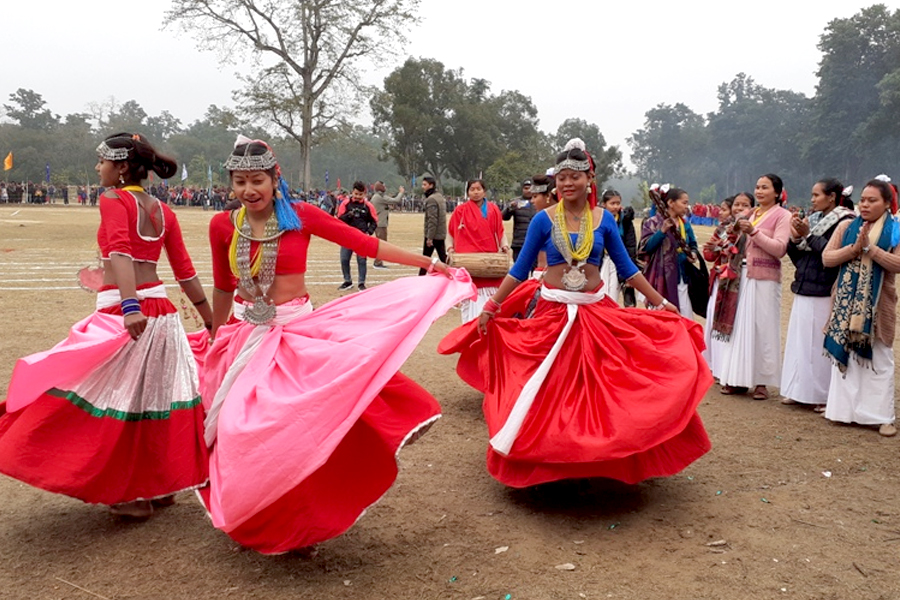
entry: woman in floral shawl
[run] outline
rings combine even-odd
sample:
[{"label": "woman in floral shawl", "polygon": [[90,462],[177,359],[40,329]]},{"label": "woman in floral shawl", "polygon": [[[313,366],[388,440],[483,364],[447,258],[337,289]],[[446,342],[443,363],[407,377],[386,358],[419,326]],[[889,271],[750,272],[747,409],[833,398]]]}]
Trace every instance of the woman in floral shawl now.
[{"label": "woman in floral shawl", "polygon": [[894,360],[892,346],[895,328],[897,300],[894,275],[900,271],[900,225],[891,217],[897,210],[896,192],[888,182],[876,179],[866,184],[859,201],[859,217],[840,223],[822,254],[824,267],[840,267],[833,295],[833,307],[825,332],[824,346],[833,363],[825,417],[833,421],[879,426],[879,433],[884,436],[896,435],[894,403]]},{"label": "woman in floral shawl", "polygon": [[746,236],[735,225],[737,219],[746,217],[755,204],[753,196],[748,193],[741,193],[723,202],[728,204],[729,216],[722,220],[713,235],[703,248],[704,259],[713,264],[710,273],[710,299],[707,309],[705,333],[706,348],[704,355],[714,375],[718,372],[718,366],[721,362],[720,354],[722,345],[728,341],[733,332],[741,279],[740,275],[745,257],[746,245]]},{"label": "woman in floral shawl", "polygon": [[689,319],[693,319],[694,314],[689,295],[685,265],[686,261],[697,262],[699,254],[697,242],[692,228],[686,217],[689,212],[689,197],[686,191],[678,188],[667,189],[664,185],[660,190],[660,194],[667,207],[667,214],[657,214],[643,221],[640,244],[638,250],[638,259],[646,265],[643,271],[644,275],[653,287],[678,309],[680,314]]}]

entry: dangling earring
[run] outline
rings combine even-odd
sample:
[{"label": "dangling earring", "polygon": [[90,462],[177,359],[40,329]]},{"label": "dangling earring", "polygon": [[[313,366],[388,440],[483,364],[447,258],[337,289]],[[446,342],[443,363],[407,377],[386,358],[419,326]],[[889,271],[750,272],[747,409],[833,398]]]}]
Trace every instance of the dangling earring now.
[{"label": "dangling earring", "polygon": [[120,186],[125,184],[125,181],[123,175],[120,174],[119,179]]}]

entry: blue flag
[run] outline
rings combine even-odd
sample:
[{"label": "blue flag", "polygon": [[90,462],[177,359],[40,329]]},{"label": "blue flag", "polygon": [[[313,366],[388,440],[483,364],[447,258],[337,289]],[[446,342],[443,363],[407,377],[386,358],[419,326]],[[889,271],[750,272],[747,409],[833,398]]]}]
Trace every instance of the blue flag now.
[{"label": "blue flag", "polygon": [[51,172],[49,163],[46,163],[45,168],[45,178],[46,182],[50,183],[50,176]]}]

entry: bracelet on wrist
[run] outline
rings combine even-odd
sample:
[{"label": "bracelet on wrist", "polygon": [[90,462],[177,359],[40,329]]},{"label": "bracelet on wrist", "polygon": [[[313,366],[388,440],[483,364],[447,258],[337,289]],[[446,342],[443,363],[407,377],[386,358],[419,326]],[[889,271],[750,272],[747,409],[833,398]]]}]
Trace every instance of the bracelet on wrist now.
[{"label": "bracelet on wrist", "polygon": [[128,298],[121,300],[120,305],[123,316],[126,316],[130,314],[141,313],[140,301],[135,298]]},{"label": "bracelet on wrist", "polygon": [[485,303],[483,308],[483,312],[486,312],[493,315],[500,311],[501,307],[501,304],[497,302],[492,298],[489,298]]},{"label": "bracelet on wrist", "polygon": [[426,268],[426,272],[431,274],[434,270],[436,265],[440,260],[439,256],[433,256],[428,267]]}]

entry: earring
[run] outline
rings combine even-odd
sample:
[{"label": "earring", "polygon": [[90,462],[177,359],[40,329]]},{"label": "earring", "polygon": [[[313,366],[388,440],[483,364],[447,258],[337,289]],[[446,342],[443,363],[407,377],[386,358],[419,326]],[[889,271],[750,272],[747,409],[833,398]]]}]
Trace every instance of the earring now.
[{"label": "earring", "polygon": [[120,185],[124,185],[125,183],[124,177],[120,174],[119,179],[119,181]]}]

